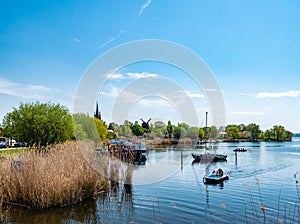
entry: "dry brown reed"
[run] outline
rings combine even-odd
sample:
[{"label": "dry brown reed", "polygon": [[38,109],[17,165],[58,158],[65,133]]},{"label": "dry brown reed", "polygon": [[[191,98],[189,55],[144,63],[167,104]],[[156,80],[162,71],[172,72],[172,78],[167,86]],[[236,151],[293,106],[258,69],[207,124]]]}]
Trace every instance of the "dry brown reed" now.
[{"label": "dry brown reed", "polygon": [[[0,162],[0,207],[6,204],[25,206],[32,209],[45,209],[51,207],[63,206],[75,203],[92,196],[106,189],[107,185],[107,181],[106,177],[98,174],[86,161],[83,157],[79,149],[79,143],[72,141],[47,147],[47,149],[39,150],[32,150],[29,152],[4,158]],[[92,142],[85,142],[84,145],[91,150],[96,149]]]}]

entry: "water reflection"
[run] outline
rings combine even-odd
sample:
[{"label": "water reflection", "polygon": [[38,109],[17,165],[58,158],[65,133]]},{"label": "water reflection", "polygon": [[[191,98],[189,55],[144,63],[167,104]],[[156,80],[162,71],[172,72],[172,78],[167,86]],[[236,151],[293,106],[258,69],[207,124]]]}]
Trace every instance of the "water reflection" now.
[{"label": "water reflection", "polygon": [[[258,186],[252,177],[256,175],[259,179],[263,203],[266,209],[267,223],[274,223],[278,220],[294,220],[294,224],[299,222],[299,185],[293,176],[299,170],[300,156],[294,153],[300,153],[300,148],[288,143],[283,148],[271,146],[276,144],[243,143],[242,147],[247,147],[248,152],[237,154],[237,159],[231,149],[242,146],[234,143],[215,146],[219,152],[228,152],[228,162],[207,163],[192,161],[191,153],[193,149],[187,150],[174,150],[165,148],[164,150],[152,150],[148,152],[148,159],[145,166],[130,166],[132,170],[120,167],[126,175],[118,173],[122,182],[112,180],[109,191],[100,195],[95,199],[88,200],[73,206],[41,212],[35,212],[24,209],[13,210],[6,217],[8,221],[19,223],[141,223],[156,222],[156,218],[163,223],[247,223],[258,222],[263,223],[263,214],[259,207],[260,200]],[[159,164],[161,173],[167,163],[174,165],[178,171],[173,175],[160,181],[146,185],[127,185],[123,183],[134,182],[134,176],[138,170],[151,169],[153,164]],[[203,185],[203,176],[220,167],[230,175],[230,180],[221,185]],[[111,163],[111,175],[113,172],[113,167],[118,165]],[[252,207],[256,205],[257,213],[253,212]],[[151,201],[152,195],[159,195]],[[183,161],[183,170],[180,169]],[[163,160],[163,164],[158,162]],[[111,176],[117,177],[117,174]]]},{"label": "water reflection", "polygon": [[20,223],[31,223],[35,224],[46,223],[50,224],[63,223],[114,223],[122,220],[125,223],[132,221],[134,213],[134,206],[132,194],[132,185],[125,184],[121,185],[117,182],[112,182],[110,189],[108,192],[100,194],[97,199],[89,199],[75,205],[59,208],[50,209],[45,211],[34,211],[23,208],[11,208],[4,218],[3,222]]},{"label": "water reflection", "polygon": [[4,219],[5,222],[20,223],[31,223],[35,224],[46,223],[52,224],[61,223],[95,223],[99,218],[97,212],[97,205],[95,199],[90,199],[72,206],[64,207],[60,208],[50,209],[46,211],[34,211],[24,208],[11,208],[7,214],[5,214]]}]

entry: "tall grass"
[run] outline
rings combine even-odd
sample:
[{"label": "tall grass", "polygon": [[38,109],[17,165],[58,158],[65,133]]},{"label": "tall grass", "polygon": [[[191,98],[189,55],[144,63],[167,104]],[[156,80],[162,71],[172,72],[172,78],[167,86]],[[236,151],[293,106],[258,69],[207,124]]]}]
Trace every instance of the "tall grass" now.
[{"label": "tall grass", "polygon": [[[249,186],[245,183],[244,186],[248,191],[250,195],[250,205],[252,209],[252,222],[255,223],[300,223],[300,206],[299,201],[300,203],[299,189],[297,176],[298,172],[294,173],[294,177],[296,184],[296,198],[295,203],[291,203],[288,209],[287,204],[288,203],[284,203],[283,210],[280,205],[281,193],[281,189],[280,191],[278,204],[277,211],[273,211],[273,215],[269,214],[269,220],[267,220],[267,215],[266,217],[267,209],[263,202],[262,195],[260,187],[260,185],[258,177],[254,176],[255,182],[258,188],[258,202],[254,201],[252,193]],[[248,223],[248,220],[246,206],[245,204],[245,211],[246,223]],[[273,208],[269,207],[269,211],[270,213],[273,209]],[[259,205],[259,211],[255,208]],[[261,213],[262,215],[262,221],[261,218]]]},{"label": "tall grass", "polygon": [[74,141],[50,146],[40,151],[35,150],[17,155],[13,155],[1,159],[0,164],[0,208],[4,205],[19,205],[34,209],[46,209],[50,207],[63,206],[75,203],[89,197],[93,196],[107,188],[107,179],[105,175],[101,175],[93,169],[82,155],[79,149],[79,144],[85,144],[85,150],[94,151],[95,147],[91,142],[78,143]]}]

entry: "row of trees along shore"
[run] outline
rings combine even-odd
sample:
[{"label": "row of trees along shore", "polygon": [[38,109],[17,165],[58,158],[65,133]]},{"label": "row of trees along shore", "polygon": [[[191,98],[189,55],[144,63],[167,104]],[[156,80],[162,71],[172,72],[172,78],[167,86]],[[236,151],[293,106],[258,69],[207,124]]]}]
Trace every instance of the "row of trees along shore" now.
[{"label": "row of trees along shore", "polygon": [[148,138],[160,138],[176,140],[186,138],[203,141],[208,139],[226,141],[291,141],[293,133],[286,130],[282,125],[275,125],[271,128],[263,132],[258,125],[253,123],[246,125],[242,124],[238,125],[233,124],[217,128],[216,126],[206,127],[196,127],[183,123],[173,125],[169,120],[167,124],[161,121],[157,121],[149,124],[149,129],[145,130],[137,121],[131,122],[127,120],[121,125],[112,122],[107,125],[105,122],[98,118],[81,113],[71,115],[67,109],[59,104],[43,103],[35,102],[37,103],[21,103],[18,108],[14,108],[13,111],[6,114],[3,120],[0,136],[8,137],[12,137],[19,141],[26,142],[30,145],[42,146],[74,139],[79,140],[90,139],[96,142],[107,139],[116,139],[120,137],[125,137],[130,138],[136,136],[144,136]]}]

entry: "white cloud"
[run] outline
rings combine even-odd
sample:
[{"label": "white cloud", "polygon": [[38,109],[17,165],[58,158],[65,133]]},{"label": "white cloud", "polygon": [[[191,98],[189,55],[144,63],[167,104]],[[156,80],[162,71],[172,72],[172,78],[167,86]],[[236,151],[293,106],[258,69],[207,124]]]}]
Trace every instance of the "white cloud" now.
[{"label": "white cloud", "polygon": [[4,79],[0,79],[0,94],[3,94],[18,97],[29,99],[44,100],[49,98],[46,94],[52,93],[57,91],[57,90],[40,85],[34,85],[17,83]]},{"label": "white cloud", "polygon": [[272,98],[289,97],[298,97],[300,94],[300,90],[289,90],[291,91],[283,92],[261,92],[256,94],[256,98]]},{"label": "white cloud", "polygon": [[109,79],[116,79],[120,80],[121,79],[125,79],[125,76],[123,74],[119,73],[108,73],[110,74],[106,74],[105,77]]},{"label": "white cloud", "polygon": [[129,78],[136,79],[143,78],[154,77],[158,77],[158,75],[156,74],[143,72],[141,73],[126,73],[127,77]]},{"label": "white cloud", "polygon": [[150,5],[151,4],[151,0],[148,0],[141,6],[138,16],[139,18]]}]

